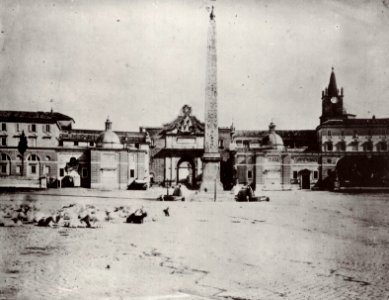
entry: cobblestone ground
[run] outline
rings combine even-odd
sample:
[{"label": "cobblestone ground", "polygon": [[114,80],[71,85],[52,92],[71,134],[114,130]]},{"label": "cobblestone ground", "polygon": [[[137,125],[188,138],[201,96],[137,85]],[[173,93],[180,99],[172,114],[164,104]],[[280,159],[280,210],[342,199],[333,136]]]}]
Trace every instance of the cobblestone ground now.
[{"label": "cobblestone ground", "polygon": [[[42,228],[30,225],[0,228],[0,299],[202,299],[389,299],[389,194],[341,194],[318,192],[276,192],[267,194],[271,197],[271,202],[249,203],[207,203],[181,202],[171,203],[131,199],[124,199],[128,194],[115,194],[115,198],[110,198],[106,192],[103,199],[91,195],[79,197],[73,190],[71,196],[28,194],[0,194],[0,207],[11,203],[17,205],[26,201],[33,203],[43,211],[51,211],[69,203],[91,204],[104,210],[123,205],[137,207],[144,206],[148,212],[147,222],[141,225],[125,224],[121,222],[104,223],[102,228],[93,229],[79,228]],[[170,206],[171,217],[165,217],[161,210]]]}]

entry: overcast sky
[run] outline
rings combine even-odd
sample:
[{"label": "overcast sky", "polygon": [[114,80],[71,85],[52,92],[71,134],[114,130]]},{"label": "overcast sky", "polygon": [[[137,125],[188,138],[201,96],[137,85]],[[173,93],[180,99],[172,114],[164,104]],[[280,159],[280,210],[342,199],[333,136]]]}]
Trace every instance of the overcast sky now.
[{"label": "overcast sky", "polygon": [[159,126],[174,119],[184,104],[192,105],[192,111],[199,119],[204,120],[206,49],[210,5],[215,5],[217,32],[219,126],[229,126],[233,120],[237,129],[266,129],[270,121],[274,121],[279,129],[313,129],[317,126],[321,112],[321,92],[328,84],[332,65],[334,65],[338,86],[344,86],[346,110],[361,117],[389,117],[389,5],[384,1],[241,1],[226,0],[208,1],[203,0],[173,1],[99,1],[0,0],[0,96],[1,110],[16,110],[49,111],[51,107],[74,118],[76,128],[104,129],[104,120],[109,114],[115,130],[137,130],[139,126]]}]

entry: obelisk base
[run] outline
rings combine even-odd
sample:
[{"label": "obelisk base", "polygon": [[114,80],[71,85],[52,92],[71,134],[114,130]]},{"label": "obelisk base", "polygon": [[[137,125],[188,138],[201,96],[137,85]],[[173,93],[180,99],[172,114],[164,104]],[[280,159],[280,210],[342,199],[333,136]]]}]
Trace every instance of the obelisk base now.
[{"label": "obelisk base", "polygon": [[203,166],[202,181],[199,192],[194,195],[193,201],[230,201],[231,196],[229,191],[224,191],[222,184],[220,181],[220,153],[205,153],[203,157]]}]

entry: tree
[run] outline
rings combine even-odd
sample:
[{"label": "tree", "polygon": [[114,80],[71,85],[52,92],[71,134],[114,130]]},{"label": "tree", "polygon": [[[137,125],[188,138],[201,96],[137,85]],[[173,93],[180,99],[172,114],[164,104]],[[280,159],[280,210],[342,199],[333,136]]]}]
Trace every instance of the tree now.
[{"label": "tree", "polygon": [[18,150],[19,152],[22,156],[22,163],[21,176],[23,176],[24,172],[24,154],[26,151],[28,147],[28,144],[27,139],[25,135],[24,131],[22,131],[22,135],[21,133],[18,145]]}]

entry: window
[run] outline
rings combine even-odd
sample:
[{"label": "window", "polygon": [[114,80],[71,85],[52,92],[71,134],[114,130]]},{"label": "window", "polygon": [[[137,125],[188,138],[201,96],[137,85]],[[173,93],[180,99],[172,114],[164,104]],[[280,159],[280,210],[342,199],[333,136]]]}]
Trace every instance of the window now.
[{"label": "window", "polygon": [[250,170],[248,170],[248,178],[251,179],[252,177],[252,171]]},{"label": "window", "polygon": [[337,145],[337,151],[345,151],[346,149],[346,147],[345,142],[339,142]]},{"label": "window", "polygon": [[358,130],[354,130],[353,133],[353,137],[356,138],[358,136],[357,131]]},{"label": "window", "polygon": [[219,141],[219,148],[224,148],[224,141],[225,140],[221,139]]},{"label": "window", "polygon": [[59,146],[63,146],[63,141],[61,139],[59,142]]},{"label": "window", "polygon": [[16,128],[16,132],[20,132],[20,124],[18,123],[15,124]]},{"label": "window", "polygon": [[30,166],[31,168],[31,174],[36,174],[36,165],[32,165]]},{"label": "window", "polygon": [[243,144],[244,148],[249,149],[250,149],[250,145],[249,141],[243,141]]},{"label": "window", "polygon": [[50,156],[46,156],[45,159],[46,161],[50,161],[51,160]]},{"label": "window", "polygon": [[313,177],[314,179],[318,179],[318,171],[314,171],[313,173]]},{"label": "window", "polygon": [[297,179],[298,175],[298,172],[297,171],[293,171],[293,179]]},{"label": "window", "polygon": [[139,143],[136,143],[135,146],[138,150],[139,147]]},{"label": "window", "polygon": [[83,169],[82,167],[82,178],[84,178],[88,177],[88,169],[84,167]]},{"label": "window", "polygon": [[0,174],[5,175],[9,175],[9,173],[10,159],[8,155],[4,153],[2,153],[0,157]]},{"label": "window", "polygon": [[329,129],[327,134],[330,138],[332,135],[332,134],[330,130]]},{"label": "window", "polygon": [[132,169],[130,171],[130,176],[131,178],[135,177],[135,171],[136,170]]},{"label": "window", "polygon": [[78,146],[78,141],[74,141],[74,146]]},{"label": "window", "polygon": [[62,168],[60,168],[59,172],[60,170],[60,177],[63,177],[64,175],[64,169]]},{"label": "window", "polygon": [[355,142],[351,144],[352,148],[352,151],[358,151],[358,144],[359,143]]},{"label": "window", "polygon": [[31,126],[30,124],[30,131],[32,132],[36,132],[36,124],[32,124]]},{"label": "window", "polygon": [[48,133],[52,132],[51,131],[51,126],[48,124],[46,124],[45,127],[45,131]]},{"label": "window", "polygon": [[89,142],[90,147],[91,146],[94,146],[94,142]]},{"label": "window", "polygon": [[18,165],[16,167],[16,172],[17,174],[21,174],[21,167],[22,166]]},{"label": "window", "polygon": [[7,138],[5,137],[1,137],[1,145],[3,146],[7,146]]},{"label": "window", "polygon": [[44,175],[48,176],[50,173],[50,167],[48,166],[44,166]]},{"label": "window", "polygon": [[331,159],[327,159],[327,163],[331,164],[330,163],[332,162]]},{"label": "window", "polygon": [[364,151],[372,151],[373,149],[373,147],[372,142],[366,142],[364,145]]},{"label": "window", "polygon": [[383,151],[387,151],[387,143],[383,142],[381,142],[380,145],[380,150]]},{"label": "window", "polygon": [[333,147],[332,142],[331,144],[330,142],[326,144],[327,148],[326,146],[327,150],[328,151],[333,151]]},{"label": "window", "polygon": [[32,137],[28,139],[28,145],[31,147],[36,147],[37,145],[37,139],[36,137]]},{"label": "window", "polygon": [[7,130],[6,127],[6,123],[2,123],[2,131],[6,131]]}]

